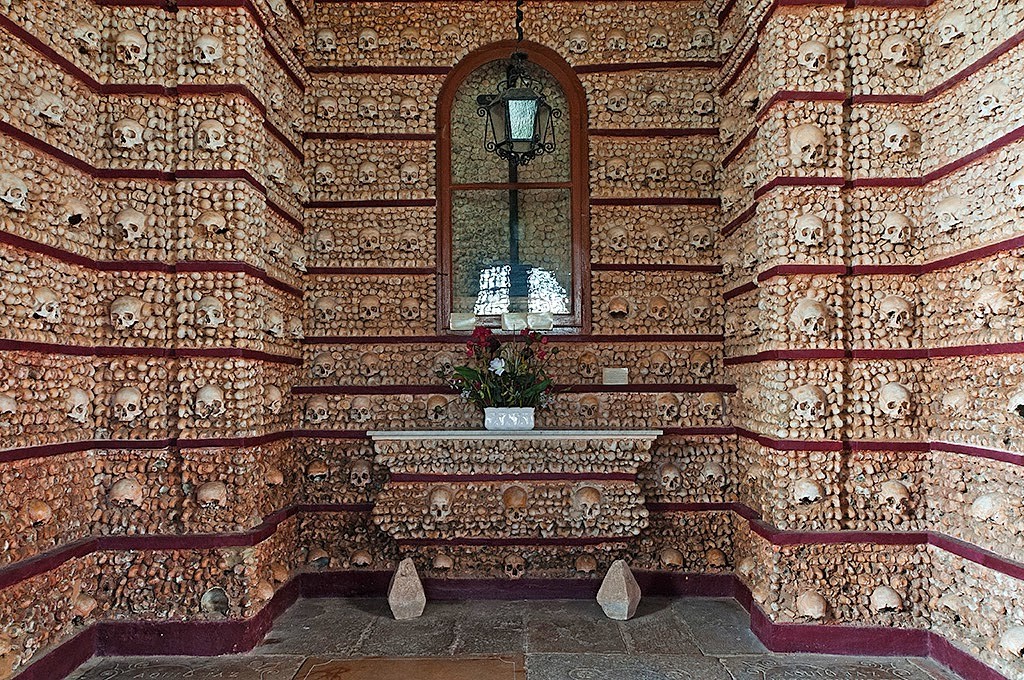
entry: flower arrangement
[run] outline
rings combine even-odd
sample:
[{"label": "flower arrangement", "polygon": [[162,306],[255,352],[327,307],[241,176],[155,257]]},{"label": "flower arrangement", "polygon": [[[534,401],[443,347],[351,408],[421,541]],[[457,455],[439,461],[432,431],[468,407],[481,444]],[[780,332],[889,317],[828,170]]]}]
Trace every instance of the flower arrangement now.
[{"label": "flower arrangement", "polygon": [[548,338],[536,332],[523,330],[515,341],[503,341],[486,327],[476,327],[466,346],[467,358],[472,360],[469,364],[456,366],[451,374],[440,371],[436,374],[461,393],[462,397],[481,408],[496,407],[530,407],[542,409],[548,405],[554,382],[546,374],[546,361],[559,350],[547,347]]}]

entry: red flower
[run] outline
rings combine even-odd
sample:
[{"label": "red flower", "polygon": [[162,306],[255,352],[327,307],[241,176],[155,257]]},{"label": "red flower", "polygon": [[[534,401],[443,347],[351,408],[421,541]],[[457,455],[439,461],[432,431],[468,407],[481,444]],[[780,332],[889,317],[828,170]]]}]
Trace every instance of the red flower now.
[{"label": "red flower", "polygon": [[539,350],[536,355],[538,359],[539,360],[543,361],[547,355],[547,353],[543,350]]},{"label": "red flower", "polygon": [[542,336],[540,340],[541,343],[543,344],[547,344],[549,340],[547,336]]}]

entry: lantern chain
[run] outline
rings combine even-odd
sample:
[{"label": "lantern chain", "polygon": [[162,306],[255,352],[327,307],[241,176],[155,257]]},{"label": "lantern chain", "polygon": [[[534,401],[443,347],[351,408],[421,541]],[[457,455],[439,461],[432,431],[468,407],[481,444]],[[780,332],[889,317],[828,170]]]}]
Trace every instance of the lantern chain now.
[{"label": "lantern chain", "polygon": [[525,0],[516,0],[516,23],[515,27],[517,35],[517,41],[521,43],[524,39],[524,31],[522,25],[524,18],[524,13],[522,8]]}]

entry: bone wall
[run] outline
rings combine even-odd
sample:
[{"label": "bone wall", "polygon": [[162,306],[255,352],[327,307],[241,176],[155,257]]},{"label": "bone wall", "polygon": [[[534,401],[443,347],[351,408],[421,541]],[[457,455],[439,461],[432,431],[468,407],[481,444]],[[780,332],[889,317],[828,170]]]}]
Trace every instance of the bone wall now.
[{"label": "bone wall", "polygon": [[[537,2],[527,8],[526,36],[564,55],[581,81],[588,106],[592,335],[555,341],[554,377],[568,389],[538,421],[545,428],[665,428],[626,498],[644,497],[649,515],[614,518],[639,535],[590,547],[529,545],[494,548],[395,544],[370,515],[386,479],[365,430],[479,428],[481,419],[433,375],[462,360],[461,338],[436,336],[436,100],[450,68],[474,49],[511,36],[513,13],[499,4],[258,1],[241,7],[75,6],[33,0],[0,5],[0,29],[8,46],[0,122],[0,489],[0,560],[0,679],[98,621],[250,619],[297,573],[390,570],[407,553],[429,577],[597,578],[613,559],[626,556],[637,569],[738,576],[773,621],[930,629],[1009,677],[1024,677],[1019,645],[1021,580],[921,537],[930,530],[1019,564],[1022,520],[1019,350],[1021,172],[1019,6],[996,0],[939,0],[926,7],[773,6],[768,0],[735,2]],[[601,367],[629,366],[631,387],[620,392],[601,386]],[[389,504],[423,504],[427,487],[411,481]],[[500,488],[472,488],[473,508],[495,510]],[[221,548],[193,540],[209,533],[225,539]],[[47,569],[23,571],[39,555]]]}]

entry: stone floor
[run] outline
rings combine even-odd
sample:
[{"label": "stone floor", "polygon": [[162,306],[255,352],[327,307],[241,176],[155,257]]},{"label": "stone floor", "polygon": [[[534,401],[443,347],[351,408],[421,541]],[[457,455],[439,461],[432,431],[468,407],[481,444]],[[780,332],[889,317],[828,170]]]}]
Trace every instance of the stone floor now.
[{"label": "stone floor", "polygon": [[[390,617],[386,602],[380,599],[302,599],[280,617],[261,645],[246,655],[209,658],[94,658],[74,676],[75,680],[208,680],[227,678],[239,680],[413,680],[480,678],[484,680],[520,680],[524,661],[527,680],[953,680],[957,677],[922,659],[770,654],[749,630],[747,613],[732,599],[644,599],[634,620],[618,623],[605,618],[595,601],[524,601],[430,602],[422,618],[398,623]],[[507,673],[476,670],[489,664],[510,669]]]}]

